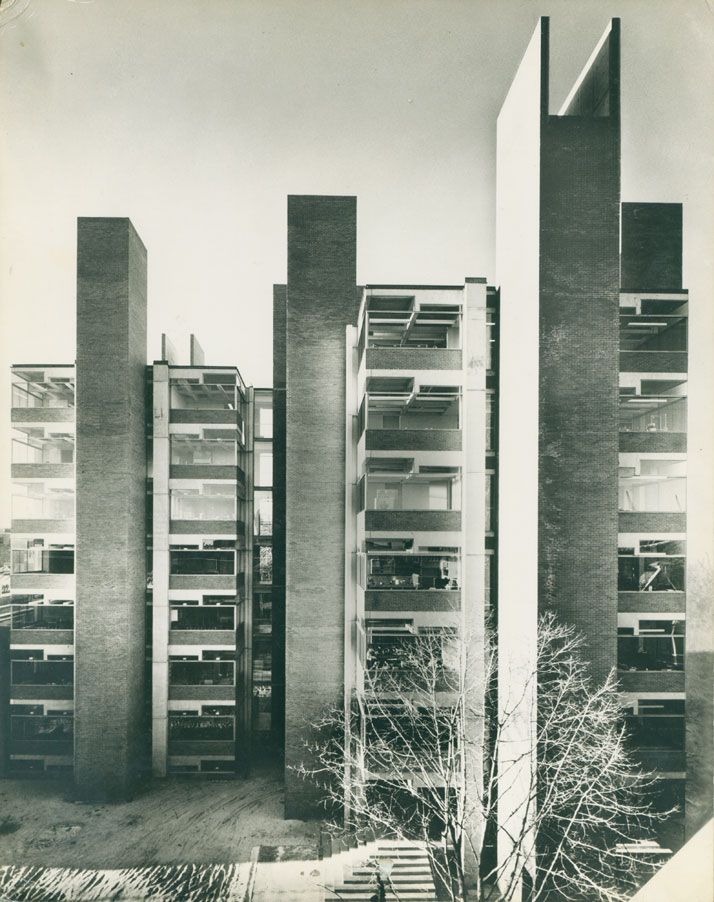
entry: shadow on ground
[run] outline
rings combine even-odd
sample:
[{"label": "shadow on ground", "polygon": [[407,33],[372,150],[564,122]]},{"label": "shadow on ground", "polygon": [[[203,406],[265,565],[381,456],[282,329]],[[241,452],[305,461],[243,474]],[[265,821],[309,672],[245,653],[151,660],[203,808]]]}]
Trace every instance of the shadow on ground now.
[{"label": "shadow on ground", "polygon": [[249,861],[252,849],[259,845],[274,848],[276,860],[294,857],[317,858],[319,823],[283,819],[283,794],[282,769],[268,763],[254,770],[250,777],[208,781],[173,778],[147,783],[140,794],[129,803],[95,804],[72,801],[68,784],[56,781],[22,780],[0,780],[0,821],[6,825],[0,832],[0,865],[111,869],[190,864],[227,865]]}]

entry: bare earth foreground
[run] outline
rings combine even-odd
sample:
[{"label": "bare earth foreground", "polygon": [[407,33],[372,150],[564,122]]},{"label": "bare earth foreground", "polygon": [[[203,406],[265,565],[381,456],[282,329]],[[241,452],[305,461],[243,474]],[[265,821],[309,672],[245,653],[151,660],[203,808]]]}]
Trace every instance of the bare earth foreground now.
[{"label": "bare earth foreground", "polygon": [[29,780],[0,780],[0,865],[111,869],[190,864],[231,864],[249,861],[254,846],[283,847],[274,849],[274,857],[317,859],[319,822],[284,821],[281,773],[277,768],[264,768],[245,779],[203,782],[178,779],[151,782],[133,801],[119,804],[90,804],[70,801],[67,784]]}]

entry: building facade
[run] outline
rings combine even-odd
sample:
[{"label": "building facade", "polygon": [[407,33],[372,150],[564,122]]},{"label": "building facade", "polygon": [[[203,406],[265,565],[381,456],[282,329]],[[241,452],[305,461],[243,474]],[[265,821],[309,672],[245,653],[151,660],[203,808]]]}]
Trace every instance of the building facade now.
[{"label": "building facade", "polygon": [[[541,19],[498,118],[497,289],[476,277],[457,285],[356,285],[356,197],[289,196],[287,283],[274,286],[274,388],[251,388],[235,366],[208,366],[194,336],[185,366],[167,341],[153,366],[146,362],[146,251],[128,219],[81,219],[78,232],[77,366],[21,365],[13,367],[13,451],[12,596],[0,629],[0,714],[6,725],[2,764],[11,774],[72,772],[80,795],[126,795],[137,773],[246,774],[254,750],[274,746],[284,754],[287,818],[319,816],[319,791],[301,778],[307,728],[328,706],[349,706],[370,668],[417,635],[465,637],[473,660],[483,659],[486,620],[498,628],[500,699],[520,698],[534,671],[538,614],[549,610],[581,631],[594,680],[617,670],[631,739],[644,763],[660,771],[667,799],[681,803],[689,836],[712,814],[710,601],[687,557],[687,509],[698,500],[686,484],[688,294],[682,286],[682,206],[622,202],[620,186],[620,24],[613,19],[559,112],[549,108],[549,21]],[[522,720],[511,718],[503,748],[525,767],[537,701],[535,690]],[[514,796],[500,808],[506,833],[517,834],[527,799]]]},{"label": "building facade", "polygon": [[[538,613],[550,610],[583,633],[592,676],[600,681],[616,669],[632,743],[644,765],[660,773],[665,804],[681,807],[668,841],[695,834],[712,812],[711,693],[711,628],[702,611],[709,603],[696,596],[687,624],[686,585],[702,580],[687,562],[687,507],[698,503],[696,492],[686,491],[688,293],[682,286],[682,208],[680,204],[622,203],[620,188],[620,21],[611,21],[559,112],[550,109],[549,20],[540,20],[498,119],[497,262],[501,302],[499,621],[500,692],[506,700],[533,670]],[[528,719],[514,726],[513,747],[529,741]],[[526,809],[516,802],[508,808],[517,822]]]},{"label": "building facade", "polygon": [[[288,201],[288,283],[275,289],[275,386],[285,386],[284,420],[276,424],[276,457],[285,448],[286,817],[315,816],[320,791],[299,775],[300,765],[309,765],[304,739],[309,727],[329,705],[351,706],[353,694],[363,689],[365,668],[385,658],[409,636],[463,633],[482,650],[486,599],[494,547],[489,490],[493,479],[493,447],[494,371],[489,367],[497,294],[481,279],[468,279],[460,286],[356,285],[356,198],[346,197],[290,197]],[[317,642],[321,652],[318,660],[311,652]]]},{"label": "building facade", "polygon": [[189,365],[179,365],[173,348],[164,335],[160,360],[146,366],[145,250],[128,220],[89,220],[78,223],[78,318],[76,366],[13,366],[12,428],[12,596],[3,613],[3,768],[11,774],[73,774],[78,794],[93,798],[125,796],[141,772],[206,774],[246,772],[254,744],[274,746],[272,714],[272,390],[247,387],[235,366],[207,367],[195,336],[191,336]]}]

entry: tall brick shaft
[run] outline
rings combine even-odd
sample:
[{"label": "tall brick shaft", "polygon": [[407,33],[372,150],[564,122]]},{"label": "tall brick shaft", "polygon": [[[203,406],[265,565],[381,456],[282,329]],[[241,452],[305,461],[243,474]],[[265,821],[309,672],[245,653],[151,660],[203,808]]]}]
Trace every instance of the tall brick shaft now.
[{"label": "tall brick shaft", "polygon": [[285,428],[286,388],[285,359],[286,285],[275,285],[273,291],[273,557],[272,584],[272,631],[273,637],[272,680],[272,727],[276,737],[284,737],[285,713],[285,488],[286,484],[285,461]]},{"label": "tall brick shaft", "polygon": [[305,760],[304,740],[308,723],[330,705],[342,702],[344,672],[345,386],[346,324],[355,322],[358,302],[356,287],[356,198],[350,197],[291,196],[288,200],[288,270],[285,351],[287,389],[285,414],[286,480],[286,601],[285,624],[286,658],[285,814],[288,818],[318,816],[318,791],[291,769]]},{"label": "tall brick shaft", "polygon": [[551,610],[586,636],[588,660],[595,678],[602,681],[617,663],[618,431],[619,216],[620,180],[619,20],[613,19],[558,116],[549,110],[549,20],[543,17],[538,25],[498,119],[497,264],[501,293],[499,493],[499,703],[503,712],[517,707],[517,716],[510,717],[499,754],[502,769],[516,775],[499,803],[499,859],[511,861],[511,836],[529,829],[530,772],[535,752],[533,725],[536,703],[532,679],[535,665],[538,611]]},{"label": "tall brick shaft", "polygon": [[[619,22],[616,18],[560,115],[543,114],[541,129],[540,186],[539,375],[539,601],[541,610],[552,609],[586,636],[588,658],[594,678],[602,682],[616,664],[618,505],[619,234],[620,174]],[[547,106],[548,80],[543,85]]]},{"label": "tall brick shaft", "polygon": [[145,606],[146,576],[145,507],[146,488],[145,383],[146,341],[146,250],[128,218],[81,218],[78,222],[77,305],[76,587],[75,662],[75,781],[78,794],[87,799],[121,798],[130,793],[139,763],[144,706]]}]

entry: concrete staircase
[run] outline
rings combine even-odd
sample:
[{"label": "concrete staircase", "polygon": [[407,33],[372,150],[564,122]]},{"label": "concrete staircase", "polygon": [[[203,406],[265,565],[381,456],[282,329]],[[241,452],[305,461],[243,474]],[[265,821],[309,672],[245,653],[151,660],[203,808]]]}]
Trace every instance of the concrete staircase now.
[{"label": "concrete staircase", "polygon": [[379,839],[365,835],[361,838],[351,837],[347,840],[328,840],[321,844],[325,885],[325,902],[333,900],[353,900],[357,902],[368,902],[378,891],[376,876],[379,862],[391,861],[393,864],[389,880],[385,880],[386,899],[396,902],[436,902],[437,897],[426,844],[401,840]]}]

